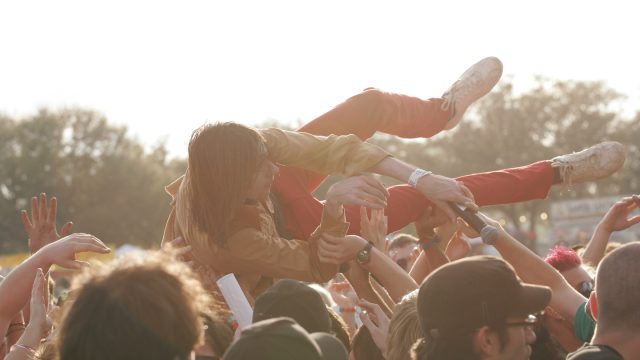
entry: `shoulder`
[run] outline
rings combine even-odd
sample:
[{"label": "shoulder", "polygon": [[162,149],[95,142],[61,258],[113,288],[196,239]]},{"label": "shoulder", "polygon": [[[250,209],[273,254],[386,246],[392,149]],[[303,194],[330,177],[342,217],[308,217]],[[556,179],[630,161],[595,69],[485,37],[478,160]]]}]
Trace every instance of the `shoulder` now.
[{"label": "shoulder", "polygon": [[582,347],[576,351],[568,355],[567,360],[623,360],[623,358],[617,351],[610,347],[605,345],[589,345],[587,344]]}]

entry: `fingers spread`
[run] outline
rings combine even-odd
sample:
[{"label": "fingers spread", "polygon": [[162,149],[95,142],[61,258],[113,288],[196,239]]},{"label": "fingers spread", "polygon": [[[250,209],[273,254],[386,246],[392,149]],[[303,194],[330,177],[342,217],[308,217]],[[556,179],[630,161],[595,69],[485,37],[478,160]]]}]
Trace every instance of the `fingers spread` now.
[{"label": "fingers spread", "polygon": [[52,196],[49,209],[47,217],[47,221],[50,222],[55,222],[57,215],[57,198]]},{"label": "fingers spread", "polygon": [[34,197],[31,198],[31,211],[33,222],[35,222],[39,221],[38,201],[38,198],[34,196]]},{"label": "fingers spread", "polygon": [[40,222],[41,221],[46,221],[47,217],[47,200],[45,192],[40,194],[39,203],[38,214]]},{"label": "fingers spread", "polygon": [[20,215],[21,213],[21,218],[23,222],[25,229],[27,230],[33,227],[33,225],[30,220],[28,214],[26,210],[21,210]]},{"label": "fingers spread", "polygon": [[60,232],[60,237],[64,237],[68,236],[71,232],[73,227],[73,223],[71,222],[67,222],[63,227]]}]

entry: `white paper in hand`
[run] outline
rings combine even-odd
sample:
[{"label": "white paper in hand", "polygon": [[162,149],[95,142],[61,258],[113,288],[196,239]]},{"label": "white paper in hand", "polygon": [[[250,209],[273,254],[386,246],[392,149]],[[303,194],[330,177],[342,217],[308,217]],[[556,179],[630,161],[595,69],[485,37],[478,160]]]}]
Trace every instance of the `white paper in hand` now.
[{"label": "white paper in hand", "polygon": [[225,300],[233,314],[238,324],[241,329],[251,325],[252,321],[253,311],[234,274],[230,273],[217,280],[217,284]]}]

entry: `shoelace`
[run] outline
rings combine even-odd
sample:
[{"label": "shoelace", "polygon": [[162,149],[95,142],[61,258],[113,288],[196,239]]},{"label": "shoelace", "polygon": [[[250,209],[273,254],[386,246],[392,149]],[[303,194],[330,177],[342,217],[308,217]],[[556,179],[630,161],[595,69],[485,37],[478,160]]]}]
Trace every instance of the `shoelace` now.
[{"label": "shoelace", "polygon": [[444,111],[448,110],[450,106],[456,102],[456,98],[468,96],[471,90],[477,87],[477,86],[481,81],[480,77],[477,71],[475,71],[463,82],[459,79],[452,85],[448,91],[444,93],[442,97],[444,100],[440,108]]}]

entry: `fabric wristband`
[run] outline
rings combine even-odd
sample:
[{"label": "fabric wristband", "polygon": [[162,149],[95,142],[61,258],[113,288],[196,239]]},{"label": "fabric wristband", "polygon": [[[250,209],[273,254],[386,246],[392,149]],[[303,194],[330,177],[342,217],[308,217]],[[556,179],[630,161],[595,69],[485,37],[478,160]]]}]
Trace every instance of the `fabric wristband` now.
[{"label": "fabric wristband", "polygon": [[440,240],[441,240],[439,236],[435,233],[430,239],[426,240],[420,239],[421,240],[420,242],[421,248],[425,251],[438,244],[439,244]]},{"label": "fabric wristband", "polygon": [[432,174],[432,172],[431,171],[423,170],[425,169],[416,168],[412,173],[409,178],[408,183],[411,186],[415,188],[416,187],[419,180],[424,176]]}]

